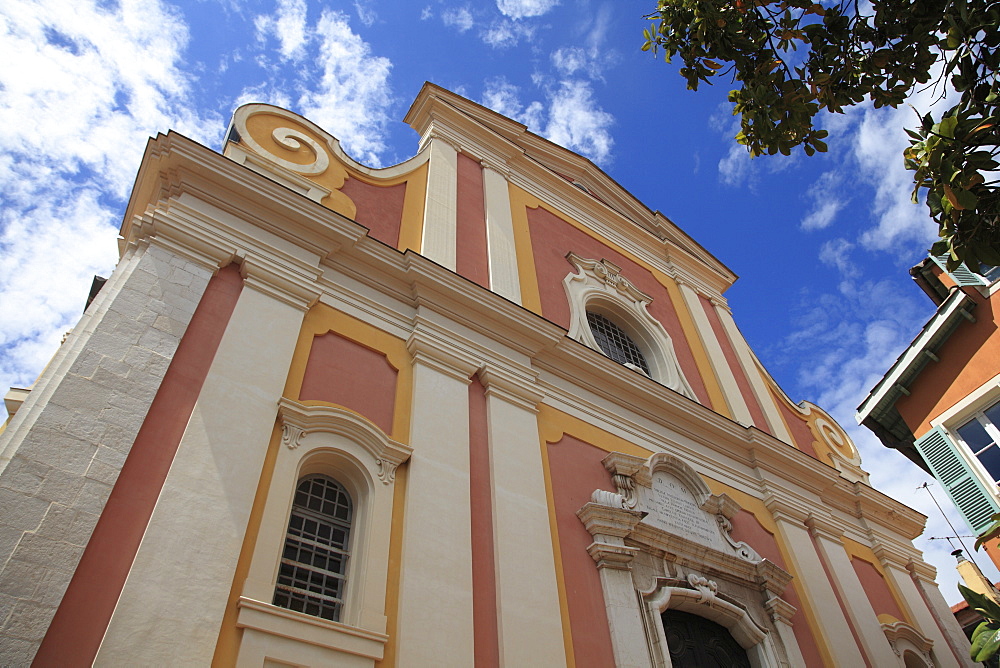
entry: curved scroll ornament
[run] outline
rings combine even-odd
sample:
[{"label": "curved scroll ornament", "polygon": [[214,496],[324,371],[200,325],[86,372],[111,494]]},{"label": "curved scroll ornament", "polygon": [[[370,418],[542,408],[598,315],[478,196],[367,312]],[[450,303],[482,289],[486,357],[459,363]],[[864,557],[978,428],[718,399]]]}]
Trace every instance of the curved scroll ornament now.
[{"label": "curved scroll ornament", "polygon": [[378,478],[386,485],[394,483],[397,465],[397,464],[387,460],[380,458],[376,460]]},{"label": "curved scroll ornament", "polygon": [[304,430],[297,426],[289,424],[284,424],[282,427],[282,443],[289,449],[294,449],[298,447],[304,434]]},{"label": "curved scroll ornament", "polygon": [[831,462],[841,473],[845,477],[854,481],[868,482],[868,474],[862,470],[860,454],[849,436],[826,411],[812,403],[803,400],[796,408],[804,415],[811,432],[819,445],[824,446],[828,450]]},{"label": "curved scroll ornament", "polygon": [[699,593],[698,604],[712,603],[715,599],[718,588],[717,583],[695,573],[689,573],[687,577],[688,584]]},{"label": "curved scroll ornament", "polygon": [[738,557],[747,561],[754,563],[762,561],[761,556],[749,545],[744,541],[737,541],[732,538],[731,533],[733,526],[730,520],[720,513],[715,516],[724,538],[735,550]]},{"label": "curved scroll ornament", "polygon": [[263,146],[246,127],[246,122],[252,115],[243,118],[237,118],[237,130],[240,134],[240,140],[258,154],[266,157],[273,162],[295,173],[307,176],[313,176],[324,173],[330,165],[330,157],[328,153],[319,143],[302,131],[291,127],[279,127],[272,130],[271,137],[276,144],[298,154],[306,146],[314,155],[314,161],[305,164],[289,161]]}]

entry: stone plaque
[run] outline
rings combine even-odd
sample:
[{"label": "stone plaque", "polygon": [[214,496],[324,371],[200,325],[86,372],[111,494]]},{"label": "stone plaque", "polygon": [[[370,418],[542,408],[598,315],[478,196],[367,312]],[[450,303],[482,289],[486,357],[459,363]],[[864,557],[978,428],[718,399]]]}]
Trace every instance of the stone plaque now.
[{"label": "stone plaque", "polygon": [[721,549],[722,541],[719,528],[713,516],[699,508],[692,492],[675,475],[662,471],[656,471],[652,477],[652,490],[649,500],[648,515],[644,521],[648,524],[704,545]]}]

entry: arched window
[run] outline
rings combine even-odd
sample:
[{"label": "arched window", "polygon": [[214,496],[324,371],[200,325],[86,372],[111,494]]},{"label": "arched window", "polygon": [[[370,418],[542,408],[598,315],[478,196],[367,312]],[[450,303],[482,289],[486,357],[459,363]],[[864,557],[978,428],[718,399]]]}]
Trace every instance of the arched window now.
[{"label": "arched window", "polygon": [[577,271],[566,276],[563,281],[570,311],[568,336],[602,353],[620,364],[643,373],[653,380],[690,398],[696,397],[681,369],[670,337],[661,323],[650,314],[647,308],[653,298],[634,286],[621,272],[621,268],[606,260],[583,259],[571,252],[566,257]]},{"label": "arched window", "polygon": [[633,366],[642,370],[647,375],[651,374],[645,358],[638,346],[621,327],[601,314],[587,311],[587,320],[593,335],[600,349],[611,359],[626,366]]},{"label": "arched window", "polygon": [[350,533],[353,510],[352,500],[343,485],[326,475],[310,475],[300,481],[297,488],[290,517],[273,600],[274,605],[335,621],[340,621],[344,601]]}]

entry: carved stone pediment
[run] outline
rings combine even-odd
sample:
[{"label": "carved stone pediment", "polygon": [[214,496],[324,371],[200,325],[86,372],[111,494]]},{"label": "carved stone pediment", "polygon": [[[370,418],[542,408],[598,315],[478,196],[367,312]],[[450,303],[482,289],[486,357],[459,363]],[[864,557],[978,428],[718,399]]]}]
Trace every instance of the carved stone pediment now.
[{"label": "carved stone pediment", "polygon": [[731,519],[739,510],[739,506],[725,494],[714,496],[701,478],[691,467],[676,457],[663,453],[655,454],[647,460],[620,453],[612,453],[603,460],[628,508],[645,514],[642,523],[691,542],[752,563],[760,562],[761,558],[752,547],[744,542],[733,540]]}]

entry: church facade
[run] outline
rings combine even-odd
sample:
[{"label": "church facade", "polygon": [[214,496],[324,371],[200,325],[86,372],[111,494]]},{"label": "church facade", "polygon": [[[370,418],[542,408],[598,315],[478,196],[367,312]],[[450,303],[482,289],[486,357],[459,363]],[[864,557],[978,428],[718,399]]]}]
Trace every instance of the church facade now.
[{"label": "church facade", "polygon": [[587,160],[527,131],[524,126],[428,83],[404,119],[422,137],[418,154],[397,166],[374,170],[354,162],[327,132],[289,111],[256,103],[237,109],[221,155],[173,132],[150,139],[121,228],[121,262],[34,386],[9,402],[15,412],[0,437],[0,663],[47,665],[430,666],[968,666],[968,646],[913,541],[926,518],[872,488],[850,438],[821,407],[791,401],[770,377],[741,335],[723,293],[737,277],[665,216],[649,209]]}]

